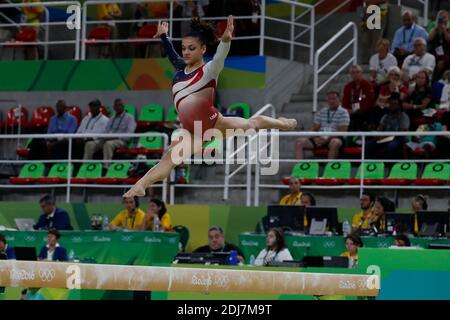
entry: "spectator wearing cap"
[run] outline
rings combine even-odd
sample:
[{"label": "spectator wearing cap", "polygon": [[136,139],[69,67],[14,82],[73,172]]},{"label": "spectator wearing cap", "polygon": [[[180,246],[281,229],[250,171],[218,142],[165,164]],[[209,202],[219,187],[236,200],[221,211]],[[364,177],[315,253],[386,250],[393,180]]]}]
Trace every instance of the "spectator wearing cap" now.
[{"label": "spectator wearing cap", "polygon": [[55,203],[55,199],[49,195],[45,195],[40,199],[39,203],[41,208],[43,212],[40,216],[38,222],[32,227],[36,230],[47,230],[51,229],[62,230],[73,230],[71,225],[70,218],[66,210],[61,208],[57,208]]},{"label": "spectator wearing cap", "polygon": [[393,40],[391,51],[397,59],[397,60],[401,66],[405,58],[413,52],[414,40],[417,38],[422,38],[425,42],[428,38],[428,34],[424,28],[419,25],[415,23],[415,15],[411,11],[407,10],[402,14],[402,20],[403,26],[396,31]]},{"label": "spectator wearing cap", "polygon": [[436,59],[436,69],[434,74],[433,81],[434,82],[441,78],[444,71],[450,68],[450,29],[448,26],[449,19],[449,15],[446,10],[442,10],[438,12],[436,22],[436,27],[432,31],[429,36],[428,42],[430,53],[434,55]]},{"label": "spectator wearing cap", "polygon": [[416,38],[414,41],[414,52],[410,55],[407,56],[402,65],[402,69],[408,77],[408,81],[414,80],[416,74],[421,71],[425,71],[431,77],[436,65],[436,61],[435,57],[431,54],[427,52],[427,42],[422,38]]},{"label": "spectator wearing cap", "polygon": [[[327,100],[328,106],[323,108],[315,114],[313,124],[311,131],[334,132],[346,132],[348,129],[350,121],[349,113],[341,106],[339,98],[339,93],[335,91],[329,91],[327,94]],[[304,150],[312,150],[318,147],[325,147],[329,149],[328,154],[328,159],[334,159],[338,158],[340,149],[343,145],[343,141],[342,137],[337,137],[332,135],[330,136],[320,136],[308,138],[301,138],[296,141],[296,159],[304,159]]]},{"label": "spectator wearing cap", "polygon": [[67,253],[66,249],[61,246],[58,241],[61,236],[59,232],[55,229],[49,229],[47,236],[47,245],[43,246],[40,251],[38,258],[39,260],[58,261],[68,261]]},{"label": "spectator wearing cap", "polygon": [[[425,152],[425,158],[428,159],[430,158],[432,152],[436,150],[437,140],[437,136],[431,135],[429,136],[413,136],[412,141],[405,144],[404,147],[404,158],[407,159],[411,158],[411,152],[418,150]],[[440,122],[436,122],[436,116],[437,112],[433,109],[428,109],[423,116],[426,122],[426,123],[418,126],[417,132],[437,132],[442,131],[442,126]]]},{"label": "spectator wearing cap", "polygon": [[389,70],[393,67],[397,67],[398,65],[397,59],[389,51],[390,43],[388,39],[381,39],[377,42],[376,49],[377,53],[372,56],[369,63],[370,67],[369,72],[372,83],[376,85],[380,85],[387,80]]},{"label": "spectator wearing cap", "polygon": [[[109,120],[105,115],[101,113],[101,102],[97,99],[89,102],[89,108],[90,112],[84,117],[77,131],[77,134],[104,134]],[[76,140],[76,150],[74,153],[74,159],[82,158],[82,154],[84,154],[85,148],[85,144],[90,141],[95,141],[100,139],[98,138],[83,138]]]},{"label": "spectator wearing cap", "polygon": [[224,252],[237,251],[238,255],[238,259],[240,262],[244,262],[244,255],[240,248],[233,244],[227,243],[225,240],[224,233],[222,228],[218,226],[211,226],[208,231],[208,245],[203,246],[196,249],[193,253],[203,253],[220,252]]},{"label": "spectator wearing cap", "polygon": [[6,257],[6,259],[13,260],[15,260],[16,259],[14,247],[8,245],[5,236],[2,234],[0,234],[0,259],[2,255]]}]

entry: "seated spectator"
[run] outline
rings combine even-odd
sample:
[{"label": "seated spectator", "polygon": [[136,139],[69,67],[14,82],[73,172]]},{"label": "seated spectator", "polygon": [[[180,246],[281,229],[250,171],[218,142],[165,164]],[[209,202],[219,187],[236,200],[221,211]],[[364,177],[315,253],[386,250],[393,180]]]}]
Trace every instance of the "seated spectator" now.
[{"label": "seated spectator", "polygon": [[367,81],[363,78],[363,73],[362,68],[358,65],[353,65],[350,70],[352,81],[345,85],[342,101],[342,107],[346,109],[350,115],[350,126],[349,131],[359,131],[367,127],[368,120],[370,111],[372,110],[375,98],[374,90],[372,84]]},{"label": "seated spectator", "polygon": [[420,211],[426,211],[428,208],[427,196],[420,194],[418,194],[412,199],[411,204],[412,210],[414,214],[414,234],[418,236],[419,230],[419,226],[418,222],[417,213]]},{"label": "seated spectator", "polygon": [[[45,7],[41,6],[22,6],[23,13],[23,17],[26,23],[31,24],[23,28],[33,28],[36,33],[36,41],[39,41],[40,23],[44,16]],[[39,60],[39,54],[37,46],[33,45],[34,46],[24,46],[24,56],[25,60]],[[39,0],[23,0],[22,3],[37,3],[42,2]]]},{"label": "seated spectator", "polygon": [[386,224],[385,221],[387,211],[392,213],[395,212],[395,205],[392,201],[387,198],[383,196],[381,196],[376,198],[373,211],[375,215],[375,217],[371,226],[374,231],[374,234],[383,233],[385,230],[385,226]]},{"label": "seated spectator", "polygon": [[125,209],[119,212],[116,216],[111,222],[107,228],[109,230],[141,230],[144,221],[145,213],[139,207],[139,197],[133,197],[123,198],[123,202],[125,205]]},{"label": "seated spectator", "polygon": [[55,229],[49,229],[47,237],[47,245],[43,246],[40,251],[38,258],[38,260],[59,261],[68,261],[67,253],[66,249],[61,246],[58,242],[61,236],[59,232]]},{"label": "seated spectator", "polygon": [[[311,206],[316,206],[316,200],[312,193],[307,192],[303,192],[300,198],[300,201],[302,205],[306,207]],[[307,220],[305,215],[305,222],[307,225]]]},{"label": "seated spectator", "polygon": [[[323,108],[316,114],[314,118],[312,131],[339,132],[344,132],[348,130],[350,120],[348,112],[340,106],[339,95],[336,91],[329,91],[327,94],[327,99],[328,107]],[[339,151],[343,144],[343,137],[323,136],[319,137],[303,138],[298,139],[296,143],[296,159],[304,159],[304,150],[312,150],[318,147],[329,147],[328,156],[329,159],[338,159]]]},{"label": "seated spectator", "polygon": [[[411,153],[417,149],[425,151],[425,158],[428,159],[430,158],[432,152],[436,150],[437,140],[437,136],[429,135],[431,136],[413,136],[412,141],[405,144],[404,147],[404,155],[405,159],[411,159]],[[434,132],[442,130],[442,125],[438,122],[436,122],[436,111],[433,109],[428,109],[424,116],[426,123],[421,125],[417,128],[417,132]]]},{"label": "seated spectator", "polygon": [[[125,112],[124,105],[121,99],[116,99],[114,102],[114,106],[115,116],[109,119],[106,125],[105,133],[110,134],[119,134],[134,133],[136,126],[136,121],[129,113]],[[103,160],[112,160],[115,149],[126,146],[130,138],[102,138],[100,139],[96,139],[86,142],[84,153],[84,160],[92,160],[96,152],[103,149]],[[103,167],[105,174],[110,164],[111,163],[103,163]]]},{"label": "seated spectator", "polygon": [[[192,18],[196,17],[201,18],[205,16],[205,9],[208,4],[208,0],[197,0],[193,1],[175,1],[176,6],[180,7],[181,13],[182,18]],[[188,21],[182,21],[181,26],[181,34],[184,35],[189,33],[190,29],[190,25],[191,21],[187,20]]]},{"label": "seated spectator", "polygon": [[415,18],[414,14],[410,11],[405,11],[402,16],[402,20],[403,26],[396,31],[393,40],[391,51],[397,59],[399,65],[403,65],[404,59],[413,52],[413,40],[420,37],[426,41],[428,38],[428,34],[424,28],[419,25],[415,23]]},{"label": "seated spectator", "polygon": [[363,247],[363,243],[361,239],[358,235],[354,234],[351,234],[345,237],[345,246],[347,251],[341,254],[341,256],[349,258],[349,268],[356,268],[358,264],[358,249],[362,247]]},{"label": "seated spectator", "polygon": [[371,115],[371,119],[370,123],[374,126],[374,130],[377,127],[382,117],[387,113],[388,106],[388,100],[392,93],[399,93],[401,102],[405,100],[409,93],[408,88],[401,82],[402,75],[401,71],[398,67],[394,66],[389,69],[388,76],[388,83],[381,86],[375,107]]},{"label": "seated spectator", "polygon": [[0,234],[0,260],[2,255],[6,257],[6,259],[13,260],[17,259],[16,258],[15,251],[13,247],[8,245],[5,236],[2,234]]},{"label": "seated spectator", "polygon": [[[448,158],[450,155],[450,135],[446,136],[442,136],[438,137],[437,145],[438,155],[440,157],[444,158]],[[450,111],[445,111],[442,115],[440,122],[442,125],[442,131],[450,131]]]},{"label": "seated spectator", "polygon": [[[89,102],[89,108],[90,112],[83,119],[77,131],[77,134],[104,134],[109,120],[105,115],[101,113],[101,102],[97,99]],[[83,157],[84,152],[85,148],[85,144],[90,141],[95,141],[100,139],[98,138],[84,138],[80,139],[76,139],[74,144],[73,157],[75,159],[79,159]]]},{"label": "seated spectator", "polygon": [[434,55],[436,60],[436,69],[433,78],[433,82],[434,82],[441,78],[444,71],[450,68],[450,28],[448,27],[449,19],[448,11],[442,10],[437,13],[437,24],[430,34],[428,40],[428,44],[430,51],[430,53]]},{"label": "seated spectator", "polygon": [[432,86],[433,99],[437,102],[438,100],[441,105],[445,105],[442,107],[448,108],[450,105],[450,87],[449,83],[450,74],[450,70],[446,70],[443,74],[442,78],[435,82]]},{"label": "seated spectator", "polygon": [[360,199],[360,203],[361,211],[353,216],[352,223],[352,233],[360,234],[364,230],[369,229],[372,223],[374,218],[373,209],[375,198],[371,193],[364,192]]},{"label": "seated spectator", "polygon": [[[172,223],[171,221],[171,217],[167,210],[166,206],[164,202],[155,198],[150,200],[148,211],[145,215],[144,221],[142,225],[142,230],[157,231],[162,231],[169,232],[173,231]],[[154,222],[156,217],[158,218],[160,226],[160,230],[155,230]]]},{"label": "seated spectator", "polygon": [[387,79],[388,73],[391,68],[398,66],[397,60],[389,51],[390,43],[388,39],[380,39],[378,42],[376,47],[377,53],[370,58],[370,70],[369,70],[371,82],[375,85],[380,85],[384,83]]},{"label": "seated spectator", "polygon": [[[360,26],[362,61],[363,64],[367,64],[369,62],[370,56],[377,48],[380,40],[383,36],[388,34],[389,3],[388,0],[361,0],[357,1],[352,1],[352,4],[356,6],[355,9],[360,5],[362,5],[362,12],[356,11],[362,15],[362,20]],[[366,12],[368,7],[373,5],[377,5],[380,10],[380,29],[369,29],[367,23],[369,18],[371,14]],[[389,49],[389,43],[388,45],[388,51]]]},{"label": "seated spectator", "polygon": [[411,246],[410,239],[404,234],[400,234],[395,237],[395,245],[398,247],[409,247]]},{"label": "seated spectator", "polygon": [[40,216],[38,222],[32,227],[36,230],[47,230],[51,229],[62,230],[73,230],[71,225],[70,218],[66,210],[61,208],[57,208],[55,204],[55,199],[49,195],[45,195],[40,199],[39,203],[41,208],[43,212]]},{"label": "seated spectator", "polygon": [[[28,146],[30,150],[29,159],[40,159],[47,158],[47,154],[49,159],[67,159],[68,153],[68,139],[61,138],[53,139],[35,139],[32,140]],[[77,128],[77,121],[75,117],[66,111],[67,107],[65,100],[58,100],[56,104],[56,114],[50,119],[47,134],[71,134],[76,132]]]},{"label": "seated spectator", "polygon": [[208,245],[203,246],[198,248],[193,251],[195,253],[203,253],[220,252],[224,252],[237,251],[238,257],[239,262],[243,263],[245,259],[243,253],[239,247],[233,244],[227,243],[225,240],[224,233],[222,228],[218,226],[211,226],[208,231]]},{"label": "seated spectator", "polygon": [[298,178],[292,177],[289,183],[289,187],[290,193],[285,196],[280,200],[279,204],[282,205],[301,205],[301,198],[302,194],[301,189],[301,184]]},{"label": "seated spectator", "polygon": [[267,266],[269,262],[275,261],[277,262],[288,261],[292,261],[293,259],[292,255],[287,247],[283,233],[281,229],[276,228],[272,228],[269,232],[267,236],[266,243],[266,248],[261,251],[256,258],[254,264],[256,266]]},{"label": "seated spectator", "polygon": [[421,71],[416,74],[415,79],[416,83],[413,92],[409,95],[405,99],[403,103],[403,111],[409,116],[410,122],[410,131],[416,131],[423,118],[423,113],[424,109],[435,108],[432,94],[432,90],[429,84],[429,77],[427,72]]},{"label": "seated spectator", "polygon": [[[109,27],[111,31],[111,38],[113,39],[117,38],[117,29],[116,24],[111,20],[117,20],[121,18],[122,12],[120,8],[120,4],[116,3],[99,3],[97,6],[97,16],[98,20],[104,21],[104,26]],[[103,46],[99,48],[104,51],[100,51],[99,55],[105,58],[109,58],[114,54],[108,50],[114,51],[115,44],[111,44],[111,46]]]},{"label": "seated spectator", "polygon": [[[405,137],[379,137],[366,142],[366,159],[390,158],[398,158],[401,153],[403,146],[407,141]],[[377,129],[377,131],[408,131],[410,124],[410,122],[407,114],[401,111],[401,106],[400,95],[397,93],[393,93],[388,101],[389,105],[388,113],[383,116]]]},{"label": "seated spectator", "polygon": [[431,79],[431,77],[436,65],[436,60],[434,56],[427,52],[427,42],[422,38],[416,38],[414,41],[414,51],[411,55],[407,56],[402,65],[402,70],[408,77],[407,79],[411,82],[420,71],[425,71]]}]

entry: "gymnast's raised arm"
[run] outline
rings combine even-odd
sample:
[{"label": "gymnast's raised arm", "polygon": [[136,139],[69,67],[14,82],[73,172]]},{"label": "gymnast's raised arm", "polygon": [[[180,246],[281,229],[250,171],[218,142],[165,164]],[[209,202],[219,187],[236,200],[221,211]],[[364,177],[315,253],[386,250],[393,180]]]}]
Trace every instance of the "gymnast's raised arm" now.
[{"label": "gymnast's raised arm", "polygon": [[168,24],[167,22],[159,21],[158,23],[158,27],[157,32],[154,36],[154,38],[160,38],[162,42],[169,59],[173,66],[177,69],[183,69],[185,66],[184,60],[178,54],[174,48],[172,43],[168,37],[167,32],[168,34]]}]

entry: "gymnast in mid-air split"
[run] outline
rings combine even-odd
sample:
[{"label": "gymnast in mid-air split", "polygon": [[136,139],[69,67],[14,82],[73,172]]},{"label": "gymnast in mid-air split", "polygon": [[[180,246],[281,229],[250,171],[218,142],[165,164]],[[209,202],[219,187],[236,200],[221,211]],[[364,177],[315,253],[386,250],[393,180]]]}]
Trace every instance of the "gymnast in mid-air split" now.
[{"label": "gymnast in mid-air split", "polygon": [[[207,130],[213,128],[221,131],[223,137],[228,138],[232,131],[239,129],[244,130],[277,129],[285,131],[294,130],[297,125],[296,119],[276,118],[260,115],[247,119],[236,117],[224,117],[214,106],[214,100],[218,77],[224,66],[225,59],[230,49],[230,45],[234,29],[233,16],[228,16],[227,26],[221,38],[213,59],[207,63],[204,62],[204,56],[208,48],[213,47],[217,41],[215,30],[212,25],[197,18],[193,19],[191,23],[191,31],[182,38],[182,58],[178,55],[168,37],[168,22],[159,21],[157,32],[154,37],[160,37],[169,59],[176,70],[172,88],[174,103],[183,129],[191,135],[188,139],[183,138],[172,141],[168,151],[162,158],[160,162],[149,170],[130,190],[125,193],[123,197],[144,196],[145,190],[153,184],[168,177],[173,169],[182,162],[201,150],[203,142],[203,135]],[[201,124],[201,137],[194,138],[198,130],[194,131],[194,126],[196,122]],[[191,154],[175,154],[177,150],[190,150]]]}]

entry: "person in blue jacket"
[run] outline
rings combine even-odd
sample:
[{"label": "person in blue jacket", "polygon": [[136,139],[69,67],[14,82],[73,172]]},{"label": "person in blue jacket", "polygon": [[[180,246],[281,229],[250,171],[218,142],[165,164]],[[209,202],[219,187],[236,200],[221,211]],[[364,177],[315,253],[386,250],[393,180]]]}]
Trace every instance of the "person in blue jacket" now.
[{"label": "person in blue jacket", "polygon": [[40,260],[57,261],[68,261],[67,253],[66,249],[61,246],[58,242],[61,236],[59,232],[55,229],[49,229],[47,237],[47,245],[43,246],[40,251],[38,259]]},{"label": "person in blue jacket", "polygon": [[6,255],[6,259],[13,260],[17,259],[16,258],[15,251],[13,247],[8,245],[5,236],[2,234],[0,234],[0,255]]},{"label": "person in blue jacket", "polygon": [[34,230],[47,230],[51,229],[62,230],[73,230],[71,225],[70,218],[66,210],[61,208],[56,207],[54,198],[50,195],[46,195],[40,199],[39,203],[43,212],[40,216],[38,222],[34,226]]}]

